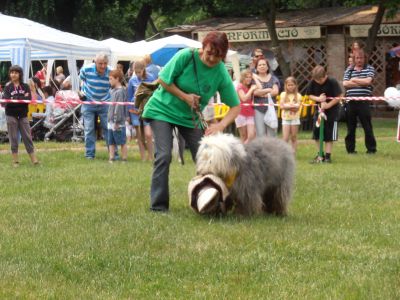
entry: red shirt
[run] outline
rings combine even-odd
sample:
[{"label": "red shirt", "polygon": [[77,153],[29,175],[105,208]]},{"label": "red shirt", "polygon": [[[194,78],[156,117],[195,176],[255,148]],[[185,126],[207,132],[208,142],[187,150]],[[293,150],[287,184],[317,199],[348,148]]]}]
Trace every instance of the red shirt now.
[{"label": "red shirt", "polygon": [[[240,115],[247,117],[250,117],[255,115],[255,112],[253,106],[252,107],[253,101],[252,96],[249,97],[249,98],[244,101],[243,102],[241,98],[240,100],[241,102],[241,108]],[[241,83],[239,83],[236,89],[237,93],[238,91],[238,94],[241,89],[246,95],[249,90],[249,88],[245,86]],[[250,105],[242,105],[243,104],[252,104]]]},{"label": "red shirt", "polygon": [[41,88],[43,88],[45,86],[45,82],[46,78],[45,73],[43,70],[39,70],[35,75],[35,78],[36,76],[39,80],[40,78],[41,84]]}]

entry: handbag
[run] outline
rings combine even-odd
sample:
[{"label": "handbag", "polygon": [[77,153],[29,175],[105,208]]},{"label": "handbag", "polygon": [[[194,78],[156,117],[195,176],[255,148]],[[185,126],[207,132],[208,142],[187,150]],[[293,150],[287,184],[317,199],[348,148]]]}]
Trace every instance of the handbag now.
[{"label": "handbag", "polygon": [[141,82],[136,90],[135,95],[135,100],[134,104],[137,109],[138,107],[138,114],[141,118],[142,113],[147,102],[151,97],[156,89],[158,88],[159,84],[158,80],[156,80],[152,82]]},{"label": "handbag", "polygon": [[274,129],[278,128],[278,120],[274,106],[274,103],[270,94],[268,94],[268,109],[264,116],[264,123],[271,128]]}]

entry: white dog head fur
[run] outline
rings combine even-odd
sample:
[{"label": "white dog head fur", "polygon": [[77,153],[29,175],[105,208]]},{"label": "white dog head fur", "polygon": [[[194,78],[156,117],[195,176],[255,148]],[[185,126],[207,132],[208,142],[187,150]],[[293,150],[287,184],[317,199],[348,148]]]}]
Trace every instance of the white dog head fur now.
[{"label": "white dog head fur", "polygon": [[213,174],[223,179],[226,179],[231,176],[236,174],[238,170],[240,162],[246,155],[244,147],[240,140],[232,135],[228,134],[217,134],[203,137],[200,143],[196,158],[196,164],[197,174],[200,175]]}]

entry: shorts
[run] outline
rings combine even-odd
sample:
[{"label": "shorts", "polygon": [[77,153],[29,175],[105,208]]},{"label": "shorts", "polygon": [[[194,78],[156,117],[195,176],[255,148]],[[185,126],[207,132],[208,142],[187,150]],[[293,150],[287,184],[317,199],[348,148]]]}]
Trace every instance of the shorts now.
[{"label": "shorts", "polygon": [[126,144],[126,127],[121,127],[117,130],[108,129],[107,132],[107,144],[110,145],[122,145]]},{"label": "shorts", "polygon": [[[131,124],[134,126],[140,126],[140,120],[141,122],[139,115],[132,113],[130,113]],[[143,120],[143,125],[145,126],[149,126],[150,124],[150,123]]]},{"label": "shorts", "polygon": [[282,120],[282,125],[300,125],[300,119],[294,119],[292,120]]},{"label": "shorts", "polygon": [[[327,120],[329,121],[324,121],[324,142],[338,141],[338,122],[336,121],[331,121]],[[315,125],[317,119],[318,118],[314,116],[313,121],[313,133],[312,138],[315,140],[319,140],[319,136],[320,128]]]},{"label": "shorts", "polygon": [[237,128],[243,127],[249,125],[255,125],[254,116],[244,116],[239,114],[237,118],[235,119],[235,123]]}]

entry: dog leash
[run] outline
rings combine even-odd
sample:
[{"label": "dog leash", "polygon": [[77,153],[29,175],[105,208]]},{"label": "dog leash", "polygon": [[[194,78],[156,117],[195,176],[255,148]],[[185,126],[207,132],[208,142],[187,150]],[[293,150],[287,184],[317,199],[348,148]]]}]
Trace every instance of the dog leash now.
[{"label": "dog leash", "polygon": [[[204,116],[201,111],[199,107],[195,108],[194,105],[193,103],[191,108],[192,112],[192,120],[196,130],[198,128],[198,124],[196,122],[195,114],[197,115],[200,125],[201,128],[205,130],[206,129],[208,128],[208,123],[205,121]],[[194,71],[198,89],[199,94],[200,96],[200,91],[201,91],[199,82],[198,77],[197,68],[194,56],[194,49],[192,49],[192,58],[194,66]]]}]

